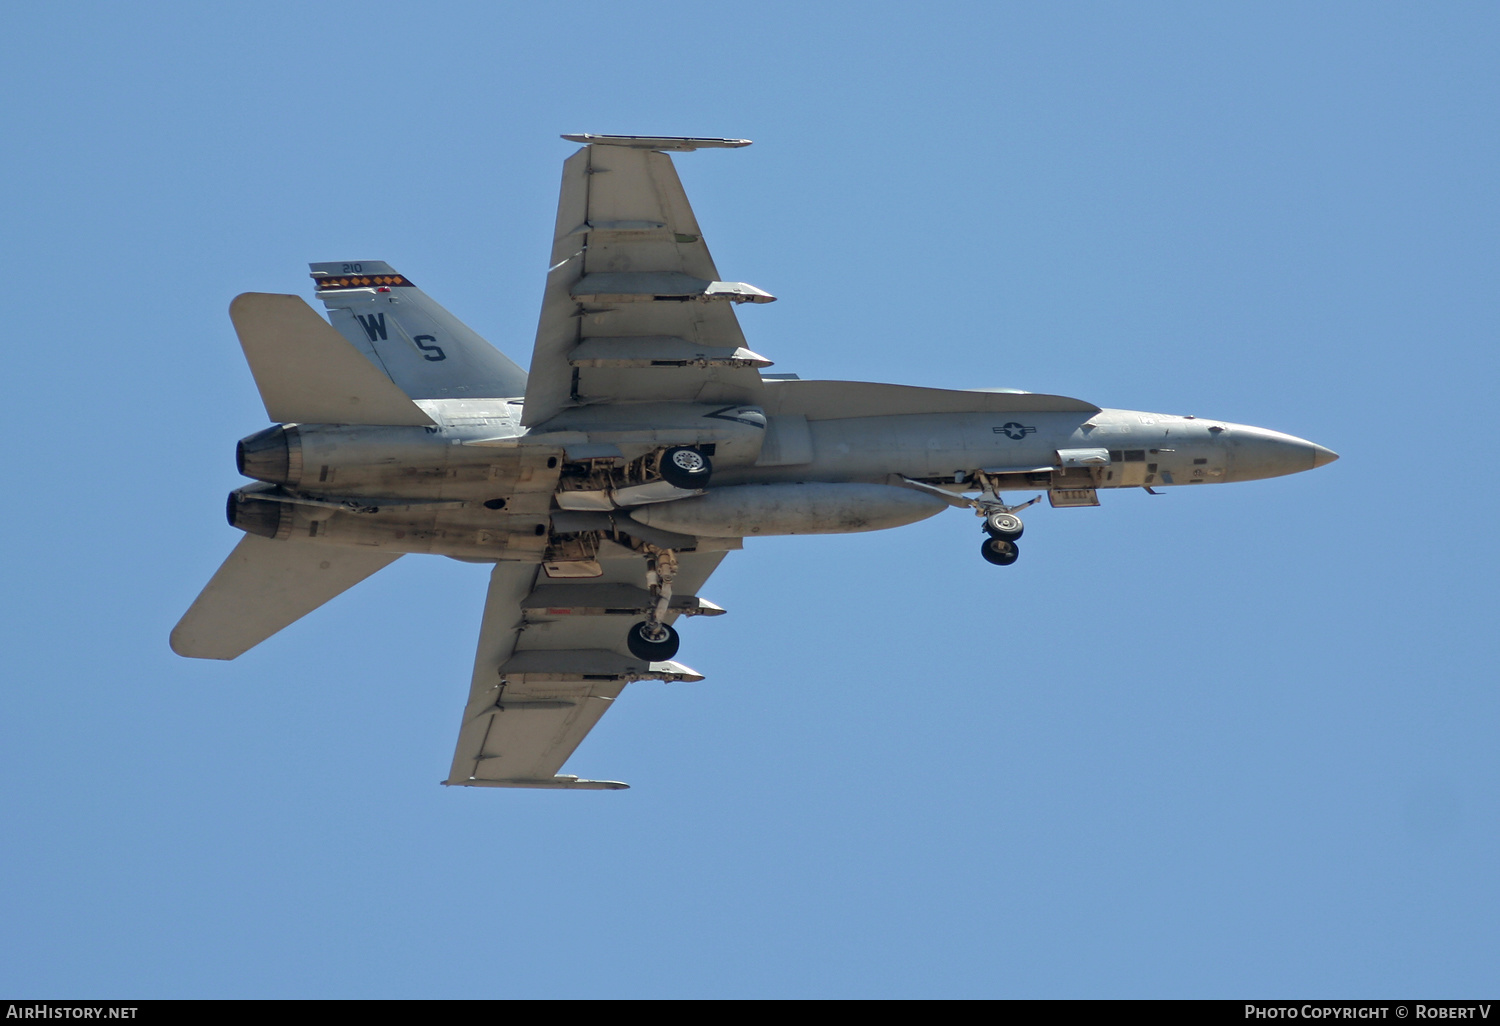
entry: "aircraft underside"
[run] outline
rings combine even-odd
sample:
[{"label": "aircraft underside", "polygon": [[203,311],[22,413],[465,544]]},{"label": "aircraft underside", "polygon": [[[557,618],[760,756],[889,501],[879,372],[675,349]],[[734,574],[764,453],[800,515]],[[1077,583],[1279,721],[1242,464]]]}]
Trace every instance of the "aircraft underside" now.
[{"label": "aircraft underside", "polygon": [[226,514],[244,537],[172,633],[173,648],[183,655],[231,660],[406,553],[437,554],[492,566],[481,636],[448,784],[498,787],[623,788],[556,773],[629,681],[702,679],[677,661],[679,617],[724,613],[697,591],[723,558],[750,537],[873,531],[910,524],[956,507],[980,517],[982,559],[1002,567],[1018,559],[1022,511],[1046,495],[1053,507],[1096,507],[1100,489],[1170,487],[1251,480],[1311,469],[1337,458],[1330,450],[1279,432],[1199,418],[1100,408],[1080,399],[1028,392],[936,389],[853,381],[804,381],[764,372],[772,362],[747,347],[734,310],[776,298],[748,283],[721,281],[667,152],[746,145],[745,141],[569,135],[585,145],[565,163],[556,229],[530,371],[524,372],[386,263],[365,260],[311,265],[327,322],[295,295],[245,294],[231,304],[231,316],[273,426],[244,438],[236,449],[236,467],[253,482],[230,493]]}]

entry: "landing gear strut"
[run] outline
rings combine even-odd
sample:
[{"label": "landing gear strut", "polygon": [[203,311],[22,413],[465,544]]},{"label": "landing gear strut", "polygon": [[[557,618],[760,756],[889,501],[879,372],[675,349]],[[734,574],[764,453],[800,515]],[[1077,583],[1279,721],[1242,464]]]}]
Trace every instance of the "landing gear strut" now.
[{"label": "landing gear strut", "polygon": [[647,557],[647,583],[654,603],[647,613],[647,619],[634,625],[627,634],[627,646],[633,655],[648,662],[669,660],[677,653],[680,642],[679,634],[663,620],[669,608],[672,594],[672,583],[678,571],[676,554],[670,550],[659,549]]}]

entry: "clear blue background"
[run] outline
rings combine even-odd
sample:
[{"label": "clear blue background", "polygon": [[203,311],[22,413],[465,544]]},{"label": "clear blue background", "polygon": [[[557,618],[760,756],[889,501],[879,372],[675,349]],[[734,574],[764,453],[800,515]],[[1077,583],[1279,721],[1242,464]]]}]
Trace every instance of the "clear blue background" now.
[{"label": "clear blue background", "polygon": [[[1494,517],[1497,8],[1488,3],[572,4],[11,5],[0,33],[0,265],[6,290],[0,810],[0,992],[17,996],[1494,996],[1500,951]],[[221,519],[235,440],[265,423],[225,311],[239,291],[309,292],[306,260],[386,259],[519,361],[529,358],[567,131],[744,136],[754,148],[676,158],[721,270],[782,297],[740,313],[751,346],[801,376],[1062,392],[1111,406],[1210,416],[1292,432],[1340,451],[1341,461],[1311,474],[1218,489],[1105,493],[1102,509],[1035,510],[1015,568],[981,563],[975,520],[957,513],[872,536],[752,540],[705,589],[731,615],[686,625],[682,659],[708,675],[702,685],[635,684],[567,768],[634,784],[622,794],[445,790],[485,587],[484,568],[412,556],[229,665],[182,660],[167,650],[167,632],[238,537]]]}]

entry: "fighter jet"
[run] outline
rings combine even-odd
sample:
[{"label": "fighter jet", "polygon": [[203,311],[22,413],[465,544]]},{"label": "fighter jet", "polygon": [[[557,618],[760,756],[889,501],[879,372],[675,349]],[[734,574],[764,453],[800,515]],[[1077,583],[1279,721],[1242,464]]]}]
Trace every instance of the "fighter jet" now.
[{"label": "fighter jet", "polygon": [[746,139],[563,135],[583,146],[565,161],[554,237],[529,375],[388,264],[369,260],[310,264],[327,321],[298,296],[248,293],[233,299],[229,313],[272,425],[238,442],[236,468],[253,482],[228,495],[227,521],[245,535],[171,633],[171,646],[181,656],[231,660],[408,553],[429,553],[492,566],[469,693],[446,785],[514,788],[621,789],[627,784],[558,774],[581,741],[631,681],[701,681],[677,656],[679,618],[726,612],[698,593],[719,563],[747,537],[874,531],[914,523],[955,506],[981,518],[980,558],[1001,567],[1016,562],[1023,525],[1018,513],[1046,495],[1053,507],[1096,506],[1100,489],[1199,486],[1260,479],[1313,469],[1337,458],[1328,448],[1283,433],[1212,419],[1102,408],[1081,399],[1007,389],[943,389],[766,374],[772,361],[747,347],[735,309],[776,299],[753,284],[722,280],[668,153],[749,145]]}]

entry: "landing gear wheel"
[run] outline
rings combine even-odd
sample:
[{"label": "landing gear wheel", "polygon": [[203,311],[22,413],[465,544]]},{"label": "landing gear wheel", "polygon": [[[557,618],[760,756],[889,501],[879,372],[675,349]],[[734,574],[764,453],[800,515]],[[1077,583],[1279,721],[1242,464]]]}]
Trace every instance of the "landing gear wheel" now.
[{"label": "landing gear wheel", "polygon": [[995,565],[1004,566],[1011,565],[1018,559],[1019,550],[1015,542],[1008,539],[991,537],[985,540],[981,547],[981,555],[988,562]]},{"label": "landing gear wheel", "polygon": [[648,661],[662,661],[671,659],[677,653],[680,643],[679,635],[670,625],[658,624],[653,627],[648,621],[642,621],[633,626],[628,633],[627,644],[630,652],[638,658]]},{"label": "landing gear wheel", "polygon": [[712,473],[712,466],[708,457],[698,450],[690,447],[674,447],[665,451],[659,461],[659,471],[663,480],[676,487],[688,490],[705,488]]},{"label": "landing gear wheel", "polygon": [[984,520],[984,529],[993,538],[1013,541],[1020,538],[1024,531],[1024,525],[1021,519],[1012,513],[1004,512],[994,512],[987,515]]}]

